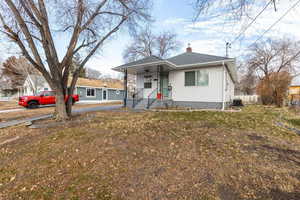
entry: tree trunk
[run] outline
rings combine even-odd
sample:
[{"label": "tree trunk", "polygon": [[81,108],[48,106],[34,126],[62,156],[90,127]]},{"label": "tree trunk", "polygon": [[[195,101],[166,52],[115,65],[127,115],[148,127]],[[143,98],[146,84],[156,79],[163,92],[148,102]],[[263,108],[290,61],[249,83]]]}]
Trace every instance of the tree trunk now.
[{"label": "tree trunk", "polygon": [[67,108],[65,101],[65,96],[62,90],[57,89],[56,92],[56,103],[55,114],[55,118],[58,120],[64,120],[62,121],[69,119],[70,115],[68,115]]},{"label": "tree trunk", "polygon": [[66,106],[66,111],[69,117],[70,115],[71,117],[72,112],[73,100],[72,95],[73,97],[73,92],[71,88],[68,88],[68,93],[67,93],[69,98],[67,99]]}]

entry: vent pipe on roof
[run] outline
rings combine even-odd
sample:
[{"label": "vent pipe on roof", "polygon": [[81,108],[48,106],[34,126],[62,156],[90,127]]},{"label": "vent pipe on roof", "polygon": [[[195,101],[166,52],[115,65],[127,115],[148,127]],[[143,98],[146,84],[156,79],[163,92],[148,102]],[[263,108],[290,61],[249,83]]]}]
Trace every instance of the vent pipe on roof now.
[{"label": "vent pipe on roof", "polygon": [[192,51],[191,45],[192,44],[188,43],[188,47],[186,48],[186,52],[189,53],[193,52]]}]

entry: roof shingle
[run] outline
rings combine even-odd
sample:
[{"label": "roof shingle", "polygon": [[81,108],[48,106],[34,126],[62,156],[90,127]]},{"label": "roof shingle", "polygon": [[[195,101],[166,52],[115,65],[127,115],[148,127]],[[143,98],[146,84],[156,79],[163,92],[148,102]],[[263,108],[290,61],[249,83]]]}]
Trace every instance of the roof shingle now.
[{"label": "roof shingle", "polygon": [[212,62],[226,60],[231,58],[216,56],[210,55],[197,53],[191,52],[187,52],[167,59],[167,61],[171,62],[176,65],[178,66],[183,65],[188,65],[202,63]]}]

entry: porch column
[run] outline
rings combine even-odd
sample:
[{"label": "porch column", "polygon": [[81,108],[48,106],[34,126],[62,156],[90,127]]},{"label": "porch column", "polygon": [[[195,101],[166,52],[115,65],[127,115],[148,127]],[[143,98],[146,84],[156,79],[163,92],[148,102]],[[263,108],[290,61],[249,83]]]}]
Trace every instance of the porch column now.
[{"label": "porch column", "polygon": [[127,98],[128,94],[126,93],[128,93],[127,84],[128,77],[127,68],[125,68],[124,75],[124,94],[125,92],[124,97],[124,104],[123,104],[125,108],[127,104]]}]

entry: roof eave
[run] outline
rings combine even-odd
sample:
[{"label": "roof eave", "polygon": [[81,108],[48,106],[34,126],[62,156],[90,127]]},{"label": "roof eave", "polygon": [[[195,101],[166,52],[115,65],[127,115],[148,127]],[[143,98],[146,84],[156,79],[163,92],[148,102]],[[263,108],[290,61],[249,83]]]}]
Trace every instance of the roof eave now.
[{"label": "roof eave", "polygon": [[235,62],[235,59],[224,59],[226,60],[212,61],[208,62],[196,63],[184,65],[177,65],[177,68],[185,68],[199,66],[209,65],[212,64],[212,65],[217,64],[222,64],[224,62]]},{"label": "roof eave", "polygon": [[140,64],[135,65],[123,66],[122,65],[117,67],[112,68],[112,70],[120,72],[124,72],[124,70],[128,68],[139,67],[143,66],[152,65],[165,64],[172,68],[176,69],[176,65],[166,60],[161,60],[163,61],[152,62]]}]

